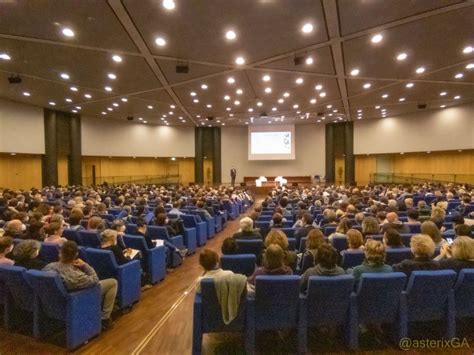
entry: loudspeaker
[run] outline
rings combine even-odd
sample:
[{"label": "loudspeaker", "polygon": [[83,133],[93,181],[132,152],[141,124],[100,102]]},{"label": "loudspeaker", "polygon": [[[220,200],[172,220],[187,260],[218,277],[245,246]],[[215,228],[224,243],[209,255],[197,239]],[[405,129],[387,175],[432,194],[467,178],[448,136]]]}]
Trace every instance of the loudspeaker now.
[{"label": "loudspeaker", "polygon": [[427,108],[427,104],[418,104],[418,109],[426,109]]},{"label": "loudspeaker", "polygon": [[187,73],[189,72],[189,68],[188,64],[182,63],[178,63],[176,66],[176,73]]}]

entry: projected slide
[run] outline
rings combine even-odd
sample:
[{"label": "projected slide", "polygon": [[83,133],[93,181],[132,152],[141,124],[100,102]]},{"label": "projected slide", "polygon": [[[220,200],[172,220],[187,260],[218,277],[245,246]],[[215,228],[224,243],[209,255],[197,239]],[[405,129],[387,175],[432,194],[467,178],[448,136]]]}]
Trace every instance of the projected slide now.
[{"label": "projected slide", "polygon": [[284,160],[295,159],[295,133],[293,125],[281,125],[273,127],[257,126],[249,127],[248,144],[248,160]]}]

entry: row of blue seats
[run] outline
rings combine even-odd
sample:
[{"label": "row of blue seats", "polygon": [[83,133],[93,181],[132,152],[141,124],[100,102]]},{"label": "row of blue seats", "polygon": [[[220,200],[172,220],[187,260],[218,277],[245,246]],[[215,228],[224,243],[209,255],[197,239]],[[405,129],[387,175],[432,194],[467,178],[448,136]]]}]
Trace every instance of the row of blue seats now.
[{"label": "row of blue seats", "polygon": [[317,326],[344,325],[347,344],[352,349],[357,349],[359,324],[393,324],[396,342],[409,335],[409,326],[412,322],[427,321],[442,321],[445,328],[445,339],[452,339],[456,334],[456,319],[474,316],[474,303],[471,298],[474,293],[474,269],[464,269],[458,274],[451,270],[413,272],[408,280],[404,273],[387,273],[363,274],[355,292],[354,287],[355,279],[350,275],[332,276],[312,276],[309,280],[307,296],[300,294],[300,276],[256,276],[255,297],[248,297],[241,304],[238,317],[226,326],[223,322],[221,308],[217,298],[213,279],[208,278],[201,281],[201,293],[195,296],[193,316],[193,354],[200,354],[203,334],[219,332],[240,332],[245,334],[245,347],[247,353],[254,353],[256,331],[266,330],[295,329],[298,335],[298,353],[305,353],[308,328]]}]

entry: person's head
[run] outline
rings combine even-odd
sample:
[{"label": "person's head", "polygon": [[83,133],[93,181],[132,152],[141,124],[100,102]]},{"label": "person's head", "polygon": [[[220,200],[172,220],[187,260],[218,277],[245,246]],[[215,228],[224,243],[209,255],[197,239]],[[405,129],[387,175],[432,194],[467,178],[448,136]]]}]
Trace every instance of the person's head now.
[{"label": "person's head", "polygon": [[306,249],[318,249],[321,245],[325,243],[325,240],[322,232],[318,229],[311,229],[307,235],[306,244]]},{"label": "person's head", "polygon": [[314,219],[313,218],[312,214],[308,212],[303,215],[303,220],[306,226],[307,225],[312,225]]},{"label": "person's head", "polygon": [[276,244],[280,246],[283,250],[287,250],[289,245],[287,236],[284,232],[278,229],[272,229],[267,235],[265,239],[265,245],[267,248],[272,244]]},{"label": "person's head", "polygon": [[9,237],[0,237],[0,254],[5,255],[9,253],[13,250],[13,238]]},{"label": "person's head", "polygon": [[441,233],[440,231],[434,222],[430,221],[426,221],[421,224],[421,234],[427,235],[431,237],[434,242],[437,243],[441,241],[442,239]]},{"label": "person's head", "polygon": [[368,262],[370,262],[378,264],[383,264],[385,260],[386,254],[384,245],[380,241],[372,240],[368,240],[365,245],[365,257]]},{"label": "person's head", "polygon": [[252,232],[253,230],[253,220],[249,217],[245,217],[240,220],[240,227],[243,233],[244,232]]},{"label": "person's head", "polygon": [[471,228],[469,225],[463,224],[459,224],[458,226],[457,224],[454,230],[455,230],[455,234],[457,237],[461,236],[465,236],[470,237],[472,232],[471,233]]},{"label": "person's head", "polygon": [[140,233],[145,234],[147,230],[147,225],[146,221],[142,218],[138,218],[136,222],[137,228],[137,229]]},{"label": "person's head", "polygon": [[23,224],[21,220],[17,219],[13,219],[9,221],[6,226],[8,232],[13,234],[20,233],[22,232]]},{"label": "person's head", "polygon": [[413,254],[416,257],[432,258],[434,254],[436,246],[432,239],[429,235],[423,234],[418,234],[411,237],[410,243],[410,247]]},{"label": "person's head", "polygon": [[469,237],[465,236],[459,236],[452,242],[451,249],[453,258],[463,260],[474,260],[474,240]]},{"label": "person's head", "polygon": [[379,233],[379,224],[376,218],[371,216],[368,216],[363,219],[362,224],[362,233],[367,236],[368,235],[375,235]]},{"label": "person's head", "polygon": [[412,209],[414,205],[414,203],[413,198],[406,198],[404,201],[405,205],[407,209]]},{"label": "person's head", "polygon": [[281,214],[277,213],[275,213],[272,218],[274,226],[275,225],[280,225],[282,224],[283,216]]},{"label": "person's head", "polygon": [[125,222],[119,218],[112,223],[111,229],[116,231],[120,233],[125,232],[126,228]]},{"label": "person's head", "polygon": [[90,218],[88,222],[87,229],[91,230],[95,230],[103,228],[102,227],[102,222],[103,224],[102,218],[97,216],[94,216]]},{"label": "person's head", "polygon": [[365,217],[364,213],[360,212],[359,212],[355,214],[355,219],[358,224],[361,224],[363,220]]},{"label": "person's head", "polygon": [[338,255],[337,251],[332,245],[325,243],[318,248],[317,255],[318,264],[327,269],[332,269],[336,267],[337,259],[338,259]]},{"label": "person's head", "polygon": [[351,226],[350,221],[348,218],[344,218],[343,217],[336,228],[336,231],[337,233],[346,234],[348,230],[349,230]]},{"label": "person's head", "polygon": [[44,229],[46,235],[48,236],[57,235],[61,236],[62,234],[62,225],[59,223],[58,223],[54,222],[56,223],[51,223],[46,227]]},{"label": "person's head", "polygon": [[104,247],[115,245],[117,242],[117,238],[118,234],[116,230],[109,229],[105,229],[100,235],[101,246]]},{"label": "person's head", "polygon": [[62,246],[59,253],[59,258],[61,263],[70,264],[74,262],[77,258],[78,254],[78,248],[77,244],[73,241],[66,241]]},{"label": "person's head", "polygon": [[427,207],[426,201],[422,200],[418,201],[418,202],[417,206],[419,210],[426,209]]},{"label": "person's head", "polygon": [[283,250],[280,246],[276,244],[271,244],[273,245],[268,246],[265,251],[263,263],[265,269],[270,270],[272,270],[280,268],[284,266],[284,254]]},{"label": "person's head", "polygon": [[384,242],[386,246],[391,247],[399,247],[403,246],[402,240],[400,234],[397,229],[391,228],[390,228],[385,231],[384,236]]},{"label": "person's head", "polygon": [[325,217],[328,223],[332,223],[337,222],[337,215],[335,211],[330,209],[327,209],[324,211]]},{"label": "person's head", "polygon": [[209,271],[213,270],[217,268],[219,259],[218,254],[214,251],[210,249],[205,249],[200,253],[199,258],[199,263],[203,268],[206,272]]},{"label": "person's head", "polygon": [[363,244],[363,237],[361,232],[355,229],[350,229],[347,231],[348,247],[352,249],[356,249],[360,248]]},{"label": "person's head", "polygon": [[239,247],[237,241],[233,238],[229,238],[231,237],[224,239],[221,249],[222,254],[226,255],[237,254],[238,254]]},{"label": "person's head", "polygon": [[440,219],[444,220],[446,213],[446,211],[442,208],[437,206],[432,209],[431,215],[431,219],[439,218]]},{"label": "person's head", "polygon": [[389,223],[397,223],[398,221],[398,217],[397,213],[393,212],[389,212],[388,214],[387,212],[386,218]]},{"label": "person's head", "polygon": [[407,215],[409,219],[416,221],[417,221],[419,217],[419,211],[413,208],[407,211]]},{"label": "person's head", "polygon": [[35,258],[38,256],[41,246],[40,242],[39,242],[35,240],[26,240],[22,241],[14,248],[13,253],[17,260],[25,260]]},{"label": "person's head", "polygon": [[454,226],[461,225],[465,223],[464,217],[460,214],[455,214],[452,219],[452,222]]},{"label": "person's head", "polygon": [[84,215],[81,209],[74,208],[71,212],[70,216],[69,217],[69,222],[71,226],[79,225],[81,220],[84,218]]}]

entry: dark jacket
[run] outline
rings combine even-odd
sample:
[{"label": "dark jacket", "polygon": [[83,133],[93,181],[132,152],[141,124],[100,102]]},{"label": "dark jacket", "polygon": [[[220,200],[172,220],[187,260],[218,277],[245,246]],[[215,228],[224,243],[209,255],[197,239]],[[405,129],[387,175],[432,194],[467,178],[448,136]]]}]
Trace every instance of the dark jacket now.
[{"label": "dark jacket", "polygon": [[387,223],[382,225],[382,232],[384,232],[384,233],[389,229],[393,229],[397,230],[400,234],[405,234],[410,233],[410,229],[409,226],[401,222],[397,222],[399,223]]},{"label": "dark jacket", "polygon": [[329,269],[325,268],[318,264],[314,267],[310,268],[305,271],[301,277],[300,284],[300,288],[301,292],[306,293],[307,293],[308,284],[310,275],[311,276],[335,276],[342,275],[346,273],[345,270],[338,266],[333,267],[335,268]]},{"label": "dark jacket", "polygon": [[399,263],[393,265],[393,272],[402,272],[410,276],[412,271],[423,270],[437,270],[441,268],[439,262],[426,257],[417,257],[413,259],[406,259]]},{"label": "dark jacket", "polygon": [[262,236],[258,231],[252,230],[254,231],[246,232],[243,231],[235,233],[232,238],[235,239],[241,239],[245,240],[258,239],[263,240]]},{"label": "dark jacket", "polygon": [[116,261],[118,265],[122,265],[127,263],[131,260],[130,259],[124,256],[123,252],[118,245],[111,245],[113,246],[109,246],[102,249],[107,250],[108,250],[112,251],[115,257]]},{"label": "dark jacket", "polygon": [[287,266],[284,266],[278,269],[268,270],[263,267],[258,267],[254,272],[248,279],[248,283],[254,285],[255,285],[256,278],[257,276],[266,275],[292,275],[293,271]]},{"label": "dark jacket", "polygon": [[42,270],[47,264],[46,262],[38,258],[30,258],[26,259],[19,259],[15,260],[15,262],[14,266],[16,266],[23,267],[27,269]]},{"label": "dark jacket", "polygon": [[467,268],[474,268],[474,260],[463,260],[452,258],[445,258],[447,259],[443,259],[439,260],[440,268],[441,269],[450,269],[455,271],[458,272],[462,269]]}]

